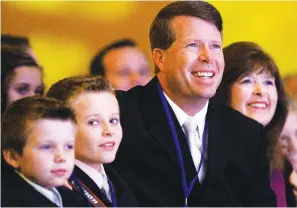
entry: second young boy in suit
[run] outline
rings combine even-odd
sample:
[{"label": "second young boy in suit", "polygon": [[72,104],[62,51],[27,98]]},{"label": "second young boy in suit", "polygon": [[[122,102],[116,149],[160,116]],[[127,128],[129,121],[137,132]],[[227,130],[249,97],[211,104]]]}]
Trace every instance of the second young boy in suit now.
[{"label": "second young boy in suit", "polygon": [[73,109],[76,115],[78,133],[76,138],[77,143],[75,151],[75,155],[76,159],[74,173],[70,179],[70,185],[76,190],[84,194],[91,204],[95,206],[137,206],[136,200],[133,192],[123,180],[112,170],[106,168],[102,165],[113,162],[122,138],[122,130],[119,115],[119,106],[110,83],[99,76],[78,76],[61,80],[54,84],[48,91],[47,96],[52,97],[65,102],[65,104]]}]

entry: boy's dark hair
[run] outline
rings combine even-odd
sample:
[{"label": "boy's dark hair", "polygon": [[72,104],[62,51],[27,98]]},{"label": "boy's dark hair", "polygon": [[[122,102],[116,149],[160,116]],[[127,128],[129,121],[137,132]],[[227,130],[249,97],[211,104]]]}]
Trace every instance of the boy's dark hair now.
[{"label": "boy's dark hair", "polygon": [[[212,5],[204,1],[177,1],[172,3],[171,3],[164,7],[157,15],[151,24],[149,38],[150,38],[151,50],[158,48],[165,50],[167,50],[176,39],[174,32],[171,27],[171,20],[178,16],[190,16],[200,18],[215,25],[218,30],[222,33],[223,26],[222,19],[220,14],[218,10]],[[159,70],[155,65],[155,72],[156,74]]]},{"label": "boy's dark hair", "polygon": [[12,103],[2,117],[1,134],[2,151],[8,149],[12,150],[21,155],[23,151],[24,146],[26,145],[31,123],[41,119],[63,120],[69,120],[76,124],[75,116],[72,110],[64,105],[63,102],[57,100],[52,98],[48,98],[39,96],[33,96],[20,99]]},{"label": "boy's dark hair", "polygon": [[53,84],[48,91],[46,95],[46,96],[54,98],[63,102],[68,106],[71,107],[72,98],[83,92],[97,92],[106,91],[115,94],[114,90],[112,87],[110,82],[106,80],[101,76],[91,76],[85,75],[87,76],[76,76],[63,79]]},{"label": "boy's dark hair", "polygon": [[105,77],[105,68],[103,63],[103,59],[106,54],[111,51],[115,49],[127,47],[137,47],[137,46],[136,42],[131,39],[120,39],[106,46],[97,53],[93,58],[90,65],[90,74],[93,75],[100,75],[104,77]]},{"label": "boy's dark hair", "polygon": [[224,48],[223,51],[225,62],[225,67],[222,80],[218,88],[214,99],[218,101],[226,104],[230,104],[231,94],[231,89],[234,83],[239,79],[257,70],[261,67],[265,71],[269,72],[275,79],[275,84],[278,96],[277,107],[274,115],[272,119],[269,123],[265,128],[267,134],[270,141],[270,144],[268,148],[268,157],[272,160],[274,152],[274,148],[278,142],[279,136],[283,128],[288,111],[286,94],[285,93],[284,88],[278,68],[276,64],[270,55],[264,51],[258,44],[251,42],[236,42]]},{"label": "boy's dark hair", "polygon": [[31,57],[30,56],[20,52],[8,50],[1,49],[1,113],[5,112],[7,101],[7,91],[9,87],[9,85],[15,73],[15,69],[22,66],[34,67],[38,68],[42,71],[42,67],[36,63],[36,61]]}]

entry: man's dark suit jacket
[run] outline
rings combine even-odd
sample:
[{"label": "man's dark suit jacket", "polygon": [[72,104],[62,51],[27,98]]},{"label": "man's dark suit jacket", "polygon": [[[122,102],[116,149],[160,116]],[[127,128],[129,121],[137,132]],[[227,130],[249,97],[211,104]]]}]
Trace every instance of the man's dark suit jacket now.
[{"label": "man's dark suit jacket", "polygon": [[[111,182],[112,182],[114,189],[116,198],[117,206],[122,207],[134,207],[138,206],[135,195],[131,189],[126,183],[121,177],[117,175],[115,171],[107,167],[104,167],[107,175]],[[109,207],[112,207],[113,205],[112,203],[101,190],[91,178],[83,171],[79,168],[80,167],[75,166],[74,171],[78,179],[84,183],[97,197],[103,201],[103,203]]]},{"label": "man's dark suit jacket", "polygon": [[[57,207],[57,205],[52,202],[47,198],[35,189],[22,178],[11,168],[6,167],[4,172],[2,172],[1,179],[1,206],[4,207]],[[86,207],[89,205],[85,198],[80,196],[81,195],[65,187],[58,187],[57,189],[62,197],[63,207]]]},{"label": "man's dark suit jacket", "polygon": [[[266,156],[266,139],[263,126],[226,106],[222,106],[210,101],[207,115],[208,125],[208,147],[207,152],[208,158],[206,162],[206,175],[201,185],[196,183],[188,199],[188,206],[276,206],[276,199],[269,183],[269,166]],[[116,170],[126,181],[134,191],[140,206],[184,206],[185,199],[182,187],[180,169],[177,157],[177,153],[167,119],[157,91],[157,77],[144,86],[137,86],[126,92],[118,92],[118,97],[121,115],[121,123],[123,130],[123,139],[113,166]],[[196,172],[185,136],[171,108],[179,140],[188,183],[194,176]]]}]

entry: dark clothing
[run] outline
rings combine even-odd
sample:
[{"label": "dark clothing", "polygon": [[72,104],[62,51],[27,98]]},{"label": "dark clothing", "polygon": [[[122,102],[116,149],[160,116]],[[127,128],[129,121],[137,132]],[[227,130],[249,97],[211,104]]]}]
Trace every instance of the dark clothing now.
[{"label": "dark clothing", "polygon": [[297,204],[296,199],[293,193],[293,187],[289,181],[289,178],[292,172],[292,165],[288,162],[290,161],[285,161],[284,168],[284,174],[283,174],[285,182],[286,194],[286,198],[287,206],[290,207],[297,207]]},{"label": "dark clothing", "polygon": [[[57,205],[51,201],[42,194],[35,189],[15,172],[12,168],[10,169],[6,168],[5,172],[2,172],[1,179],[1,206],[4,207],[57,207]],[[84,207],[88,206],[88,202],[82,197],[77,193],[65,187],[59,187],[57,188],[62,198],[62,202],[64,207]]]},{"label": "dark clothing", "polygon": [[[116,199],[117,206],[122,207],[134,207],[138,206],[136,199],[136,198],[133,192],[128,186],[120,177],[121,176],[117,175],[115,171],[107,167],[104,167],[106,173],[114,188]],[[74,171],[76,177],[86,185],[106,206],[111,207],[113,206],[112,202],[108,199],[104,192],[103,193],[100,189],[92,179],[83,171],[79,168],[80,167],[75,166]]]},{"label": "dark clothing", "polygon": [[[269,166],[266,156],[266,139],[263,126],[228,107],[210,101],[207,114],[208,126],[208,144],[206,166],[206,176],[202,184],[196,183],[188,199],[188,206],[276,206],[276,198],[269,184]],[[164,111],[157,89],[157,77],[144,86],[137,86],[126,92],[117,92],[121,115],[121,123],[123,130],[123,139],[113,166],[134,191],[140,206],[171,206],[180,207],[184,206],[185,200],[181,180],[180,167],[169,124]],[[186,138],[171,108],[169,107],[173,118],[182,152],[182,156],[186,174],[187,183],[195,176],[196,172]]]}]

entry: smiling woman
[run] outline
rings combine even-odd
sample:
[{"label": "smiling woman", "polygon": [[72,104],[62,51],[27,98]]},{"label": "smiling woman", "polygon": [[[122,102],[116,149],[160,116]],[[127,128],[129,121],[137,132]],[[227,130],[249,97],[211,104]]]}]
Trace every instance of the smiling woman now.
[{"label": "smiling woman", "polygon": [[[225,69],[221,83],[216,93],[215,98],[218,101],[227,104],[244,115],[253,119],[262,124],[265,128],[268,139],[268,151],[267,153],[271,168],[271,172],[282,168],[282,160],[278,157],[279,146],[278,139],[284,125],[288,110],[283,84],[282,84],[278,68],[274,61],[270,56],[270,55],[263,51],[260,46],[252,42],[236,42],[224,48],[223,52],[225,60]],[[278,202],[279,206],[282,200],[278,194]],[[284,189],[280,191],[284,194]],[[272,179],[270,184],[273,184]],[[279,190],[275,190],[277,193]],[[285,206],[285,204],[280,205]]]}]

